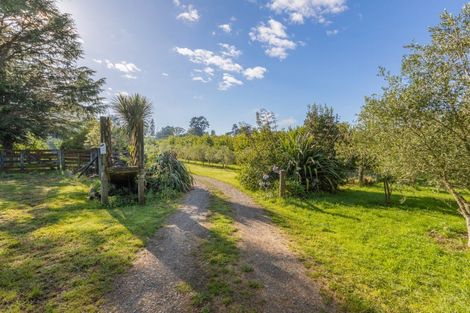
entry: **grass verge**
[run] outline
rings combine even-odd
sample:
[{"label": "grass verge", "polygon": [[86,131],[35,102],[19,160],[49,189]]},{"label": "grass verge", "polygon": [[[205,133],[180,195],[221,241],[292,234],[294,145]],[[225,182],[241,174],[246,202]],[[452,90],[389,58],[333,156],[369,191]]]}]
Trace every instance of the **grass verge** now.
[{"label": "grass verge", "polygon": [[140,206],[113,201],[111,207],[103,207],[96,201],[87,201],[87,195],[91,181],[53,174],[29,173],[31,174],[0,175],[0,312],[97,312],[103,295],[109,290],[113,278],[131,265],[136,253],[176,207],[176,201],[151,196],[145,206]]},{"label": "grass verge", "polygon": [[[255,296],[254,285],[260,289],[262,284],[250,279],[250,274],[253,270],[252,267],[246,264],[240,264],[240,258],[237,243],[239,239],[234,223],[231,206],[226,200],[223,194],[217,191],[211,190],[211,199],[208,220],[210,225],[209,228],[210,233],[208,239],[202,244],[200,257],[204,268],[207,273],[205,288],[198,292],[192,292],[192,301],[194,306],[199,308],[203,312],[258,312],[251,305]],[[180,289],[185,289],[182,285]]]},{"label": "grass verge", "polygon": [[[305,199],[290,198],[285,200],[269,198],[263,193],[250,193],[272,216],[274,221],[283,228],[292,239],[294,249],[300,253],[312,277],[323,285],[327,294],[334,296],[346,312],[469,312],[468,301],[470,294],[470,252],[465,246],[465,226],[463,218],[457,213],[454,202],[449,195],[426,188],[404,188],[394,198],[394,204],[390,207],[384,206],[381,186],[364,187],[346,186],[341,193],[333,194],[317,194]],[[215,178],[240,188],[235,172],[189,164],[189,169],[195,174]]]}]

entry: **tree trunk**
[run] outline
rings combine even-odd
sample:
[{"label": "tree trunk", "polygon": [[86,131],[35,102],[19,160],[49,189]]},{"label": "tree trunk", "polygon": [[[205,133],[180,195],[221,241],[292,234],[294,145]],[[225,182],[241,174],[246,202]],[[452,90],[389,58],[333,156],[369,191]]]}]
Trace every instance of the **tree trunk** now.
[{"label": "tree trunk", "polygon": [[364,180],[364,168],[361,164],[358,168],[358,174],[359,184],[360,186],[364,186],[365,185]]},{"label": "tree trunk", "polygon": [[13,146],[14,144],[10,137],[9,136],[2,138],[2,146],[4,150],[13,150]]},{"label": "tree trunk", "polygon": [[467,246],[470,247],[470,205],[468,201],[458,192],[457,192],[451,184],[446,180],[444,180],[443,183],[446,188],[451,195],[453,196],[456,201],[458,205],[458,211],[462,214],[466,221],[467,231],[467,238],[468,236]]},{"label": "tree trunk", "polygon": [[384,183],[384,187],[385,201],[386,205],[391,205],[392,202],[391,197],[392,192],[389,180],[388,178],[384,178],[383,183]]}]

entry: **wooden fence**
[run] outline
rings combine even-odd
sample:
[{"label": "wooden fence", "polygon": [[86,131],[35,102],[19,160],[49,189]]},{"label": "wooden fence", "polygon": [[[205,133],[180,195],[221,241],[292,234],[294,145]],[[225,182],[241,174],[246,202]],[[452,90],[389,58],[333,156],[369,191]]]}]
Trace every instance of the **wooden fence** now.
[{"label": "wooden fence", "polygon": [[[39,171],[54,170],[66,170],[77,171],[81,168],[84,167],[97,158],[98,154],[98,149],[92,149],[90,150],[0,150],[0,171],[19,172],[31,171],[35,170]],[[95,170],[97,170],[98,163],[96,161]]]}]

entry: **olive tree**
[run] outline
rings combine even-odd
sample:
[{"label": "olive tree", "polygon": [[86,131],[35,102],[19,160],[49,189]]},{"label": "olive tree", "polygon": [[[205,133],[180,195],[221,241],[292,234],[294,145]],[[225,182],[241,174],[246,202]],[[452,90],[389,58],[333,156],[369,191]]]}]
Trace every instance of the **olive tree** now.
[{"label": "olive tree", "polygon": [[459,190],[470,187],[470,71],[469,65],[470,43],[470,5],[466,4],[457,17],[445,12],[441,15],[440,25],[430,28],[432,40],[428,45],[410,44],[410,54],[404,57],[400,75],[394,76],[384,73],[387,83],[382,96],[368,99],[360,115],[360,121],[375,135],[375,139],[370,146],[383,152],[378,154],[390,172],[403,179],[412,179],[416,177],[424,177],[441,185],[455,198],[459,211],[466,220],[470,245],[470,205]]}]

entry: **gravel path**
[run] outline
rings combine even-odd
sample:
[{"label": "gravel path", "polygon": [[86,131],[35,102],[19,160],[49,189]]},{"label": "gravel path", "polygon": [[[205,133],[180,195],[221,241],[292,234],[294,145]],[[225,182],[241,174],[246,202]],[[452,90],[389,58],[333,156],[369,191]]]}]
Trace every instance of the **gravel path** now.
[{"label": "gravel path", "polygon": [[252,278],[262,283],[264,287],[258,292],[263,301],[255,301],[259,303],[265,303],[262,307],[258,309],[262,312],[282,313],[293,312],[335,312],[334,304],[325,305],[320,295],[319,288],[306,274],[305,267],[289,249],[288,242],[285,237],[259,206],[255,204],[251,198],[237,189],[227,184],[211,178],[203,177],[197,177],[198,183],[204,185],[209,185],[219,190],[227,197],[235,212],[235,225],[240,236],[239,247],[241,254],[241,261],[252,266],[254,270],[251,274]]},{"label": "gravel path", "polygon": [[304,267],[294,254],[289,250],[287,240],[277,227],[273,225],[263,210],[259,207],[245,194],[229,185],[210,178],[197,176],[195,189],[187,194],[183,206],[168,219],[166,226],[160,229],[148,243],[147,248],[140,252],[132,268],[116,281],[114,289],[108,296],[103,312],[194,312],[189,295],[184,295],[176,290],[180,282],[186,282],[196,291],[204,290],[203,282],[204,270],[199,265],[196,253],[201,242],[208,234],[206,218],[210,197],[209,189],[216,189],[224,194],[231,204],[235,214],[235,226],[240,237],[238,245],[241,253],[240,260],[241,264],[248,264],[253,268],[253,272],[247,273],[248,279],[260,282],[264,288],[257,289],[252,309],[258,312],[286,313],[291,312],[334,312],[333,305],[326,306],[319,293],[319,289],[307,275]]},{"label": "gravel path", "polygon": [[107,297],[103,312],[121,312],[125,313],[140,312],[154,312],[171,313],[192,312],[190,297],[177,291],[177,286],[183,282],[189,283],[194,290],[199,290],[204,286],[197,286],[201,272],[194,252],[200,244],[202,239],[208,235],[208,231],[204,224],[206,219],[209,196],[208,192],[196,185],[194,189],[186,195],[183,206],[168,219],[166,226],[161,228],[148,243],[146,248],[140,252],[132,268],[115,282],[114,291]]}]

